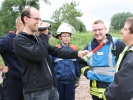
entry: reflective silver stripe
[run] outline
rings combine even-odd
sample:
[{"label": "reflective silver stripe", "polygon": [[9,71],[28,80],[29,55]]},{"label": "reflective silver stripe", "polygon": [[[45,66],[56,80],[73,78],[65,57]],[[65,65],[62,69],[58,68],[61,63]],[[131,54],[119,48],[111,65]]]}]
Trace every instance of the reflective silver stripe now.
[{"label": "reflective silver stripe", "polygon": [[91,69],[98,74],[106,75],[110,76],[114,76],[115,71],[115,67],[95,67]]},{"label": "reflective silver stripe", "polygon": [[101,70],[106,71],[115,70],[115,67],[94,67],[91,69],[96,70]]},{"label": "reflective silver stripe", "polygon": [[57,60],[56,58],[54,62],[57,62],[64,59],[61,58],[58,58]]},{"label": "reflective silver stripe", "polygon": [[109,62],[109,66],[112,67],[113,66],[113,62],[112,51],[111,50],[113,46],[113,43],[111,42],[109,50],[108,58]]},{"label": "reflective silver stripe", "polygon": [[52,77],[52,73],[50,68],[47,62],[46,57],[45,60],[49,71]]},{"label": "reflective silver stripe", "polygon": [[[58,58],[53,61],[56,62],[63,60],[62,58]],[[72,61],[76,61],[78,59],[71,59]]]},{"label": "reflective silver stripe", "polygon": [[77,59],[70,59],[73,61],[77,61]]}]

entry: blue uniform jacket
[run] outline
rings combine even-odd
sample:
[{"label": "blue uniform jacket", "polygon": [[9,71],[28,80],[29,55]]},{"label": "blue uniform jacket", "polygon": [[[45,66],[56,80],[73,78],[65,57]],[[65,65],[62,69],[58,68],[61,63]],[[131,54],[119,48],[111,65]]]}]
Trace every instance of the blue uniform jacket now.
[{"label": "blue uniform jacket", "polygon": [[[75,82],[75,78],[78,77],[80,77],[80,72],[78,64],[78,59],[64,59],[55,57],[51,57],[53,65],[54,65],[54,69],[56,73],[57,81],[58,81],[65,84],[70,84]],[[61,44],[61,48],[63,49],[74,50],[69,46],[62,46]]]},{"label": "blue uniform jacket", "polygon": [[[111,50],[111,51],[115,57],[115,61],[117,62],[119,55],[123,50],[125,46],[125,45],[120,39],[116,42],[116,46],[112,48],[115,48]],[[107,85],[111,84],[107,82],[97,81],[97,88],[105,88],[109,86]],[[100,44],[95,40],[97,39],[93,39],[91,45],[92,50],[93,50]],[[81,59],[80,59],[79,63],[80,61],[80,68],[82,68],[86,66],[88,66],[87,62],[86,62]],[[110,34],[106,34],[108,41],[108,42],[112,42],[113,40],[112,41],[112,36]],[[85,48],[85,50],[88,50],[88,44]],[[84,75],[87,77],[87,72],[89,71],[86,71]],[[90,85],[92,88],[92,82],[91,80]]]},{"label": "blue uniform jacket", "polygon": [[0,53],[2,57],[6,67],[7,65],[9,68],[9,70],[7,74],[20,79],[22,78],[22,75],[23,71],[21,66],[16,56],[15,55],[14,51],[13,50],[13,40],[16,35],[14,31],[14,33],[12,32],[10,32],[5,35],[6,36],[0,37]]}]

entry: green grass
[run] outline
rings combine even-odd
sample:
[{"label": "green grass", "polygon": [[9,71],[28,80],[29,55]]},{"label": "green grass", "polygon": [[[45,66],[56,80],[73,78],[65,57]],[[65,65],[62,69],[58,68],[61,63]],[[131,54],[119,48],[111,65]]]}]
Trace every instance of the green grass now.
[{"label": "green grass", "polygon": [[[89,33],[77,33],[72,35],[71,39],[71,43],[78,47],[79,50],[83,50],[88,43],[92,40],[93,36],[91,32],[87,32]],[[49,42],[51,45],[55,45],[59,43],[60,41],[59,40],[54,38],[50,38]],[[111,35],[115,37],[121,38],[119,37],[122,36],[118,33],[112,33]]]},{"label": "green grass", "polygon": [[0,55],[0,64],[4,65],[3,59],[2,59]]}]

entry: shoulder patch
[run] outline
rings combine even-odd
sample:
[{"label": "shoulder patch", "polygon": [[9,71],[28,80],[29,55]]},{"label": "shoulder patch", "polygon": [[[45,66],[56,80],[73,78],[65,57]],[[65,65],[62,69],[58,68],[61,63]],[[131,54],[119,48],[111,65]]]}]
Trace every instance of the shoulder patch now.
[{"label": "shoulder patch", "polygon": [[57,44],[56,47],[61,48],[61,45],[59,44]]},{"label": "shoulder patch", "polygon": [[70,43],[70,47],[74,50],[78,50],[78,49],[75,45],[71,44]]}]

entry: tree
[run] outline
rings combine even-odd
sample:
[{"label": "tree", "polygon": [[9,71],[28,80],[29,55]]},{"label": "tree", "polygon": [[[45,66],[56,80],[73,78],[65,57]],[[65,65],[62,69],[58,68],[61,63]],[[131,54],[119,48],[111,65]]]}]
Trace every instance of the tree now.
[{"label": "tree", "polygon": [[[39,11],[39,0],[4,0],[2,3],[2,5],[0,11],[0,23],[1,31],[0,36],[4,35],[6,33],[10,30],[15,30],[15,19],[20,15],[21,11],[27,7],[31,7],[32,6],[38,9]],[[46,3],[49,4],[51,3],[47,0],[42,0]]]},{"label": "tree", "polygon": [[72,25],[72,27],[73,25],[75,29],[81,32],[86,32],[86,29],[84,24],[79,18],[84,14],[80,13],[82,12],[76,9],[76,8],[79,4],[80,3],[72,2],[71,3],[67,3],[63,4],[63,6],[56,10],[53,14],[51,18],[53,21],[52,25],[53,27],[52,26],[53,31],[56,31],[59,26],[62,22],[66,22]]},{"label": "tree", "polygon": [[123,28],[124,24],[124,23],[128,17],[133,17],[133,14],[128,12],[127,13],[123,12],[122,13],[118,13],[114,15],[113,16],[111,19],[110,27],[110,31],[117,31]]}]

